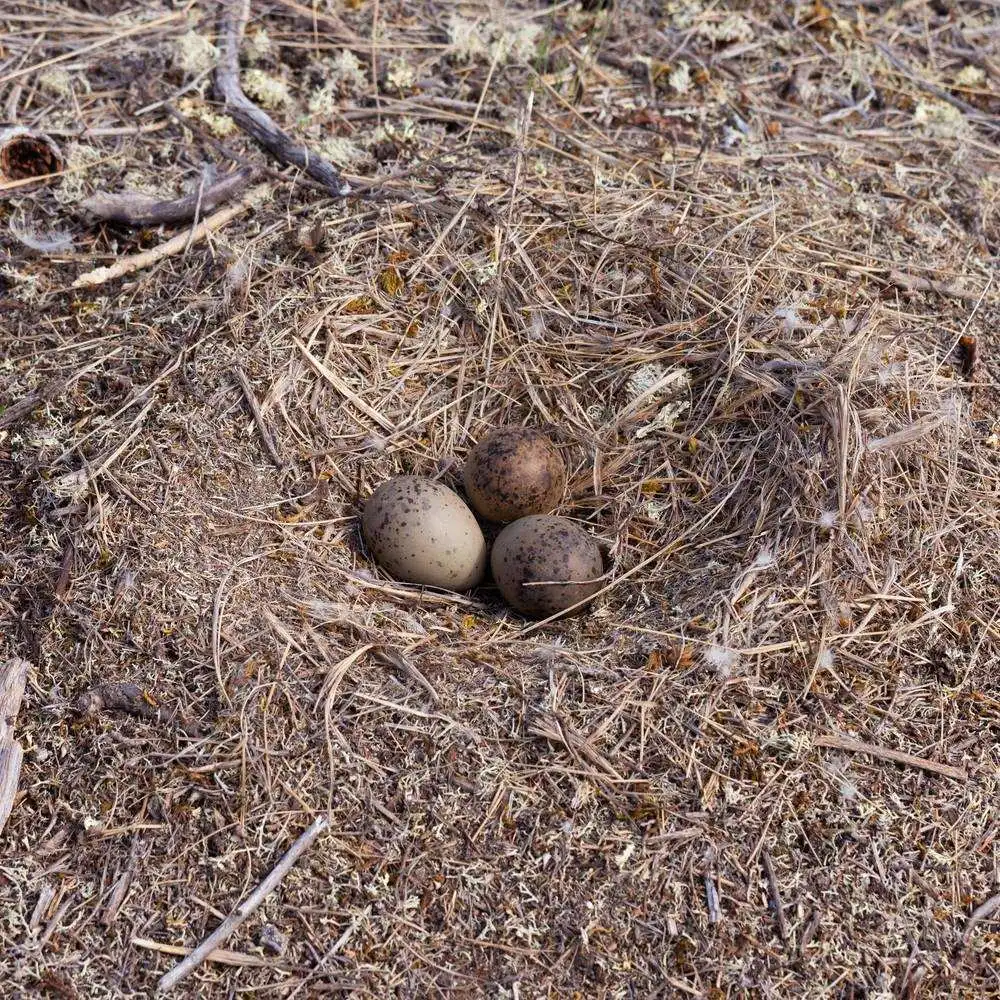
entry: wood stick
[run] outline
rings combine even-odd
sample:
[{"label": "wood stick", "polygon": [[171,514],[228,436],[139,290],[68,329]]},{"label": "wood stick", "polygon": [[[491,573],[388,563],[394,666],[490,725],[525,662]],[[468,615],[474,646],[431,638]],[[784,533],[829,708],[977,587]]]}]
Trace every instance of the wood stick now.
[{"label": "wood stick", "polygon": [[991,917],[1000,910],[1000,892],[977,907],[970,916],[962,935],[961,943],[963,947],[967,945],[976,926],[983,921]]},{"label": "wood stick", "polygon": [[338,393],[354,405],[359,411],[367,416],[383,429],[393,434],[397,429],[388,418],[371,406],[361,397],[352,391],[348,385],[326,366],[312,355],[304,343],[296,337],[292,337],[293,341],[302,353],[304,358],[319,376],[325,379]]},{"label": "wood stick", "polygon": [[23,755],[23,751],[14,738],[13,729],[23,696],[29,665],[27,661],[15,658],[7,661],[0,669],[0,831],[1,833],[12,810],[17,790]]},{"label": "wood stick", "polygon": [[122,192],[118,193],[100,192],[82,202],[82,208],[100,219],[136,227],[189,222],[200,212],[210,212],[243,191],[253,178],[253,171],[244,169],[236,171],[209,185],[201,192],[200,205],[197,191],[178,199],[160,200],[134,192]]},{"label": "wood stick", "polygon": [[889,62],[910,81],[938,98],[950,104],[961,111],[972,119],[989,127],[995,132],[1000,125],[1000,117],[986,113],[951,93],[916,74],[911,68],[891,51],[887,46],[876,43],[876,47]]},{"label": "wood stick", "polygon": [[238,126],[281,162],[299,167],[335,195],[346,196],[352,190],[332,164],[303,146],[297,144],[261,109],[247,98],[242,89],[239,76],[239,50],[249,16],[249,0],[221,0],[218,34],[220,53],[215,79],[216,88],[225,105],[224,110]]},{"label": "wood stick", "polygon": [[250,895],[207,937],[179,963],[158,981],[156,993],[165,993],[177,985],[193,972],[220,945],[225,942],[279,884],[298,859],[328,826],[328,820],[324,814],[316,818],[307,830],[300,835],[275,867]]},{"label": "wood stick", "polygon": [[278,451],[277,445],[272,433],[265,421],[259,404],[246,374],[239,365],[235,365],[232,369],[245,397],[266,452],[273,462],[279,469],[284,468],[285,464]]},{"label": "wood stick", "polygon": [[893,269],[888,272],[888,282],[906,291],[931,291],[943,296],[967,300],[976,300],[980,294],[956,281],[947,282],[904,273],[898,270]]},{"label": "wood stick", "polygon": [[778,885],[771,857],[768,851],[765,849],[761,851],[761,860],[771,893],[772,903],[780,937],[782,941],[787,941],[789,934],[789,930],[784,911],[784,906]]},{"label": "wood stick", "polygon": [[[226,949],[215,949],[205,956],[205,961],[226,965],[257,967],[272,967],[274,963],[255,955],[237,952]],[[192,949],[180,946],[165,944],[151,939],[135,937],[130,942],[135,946],[169,955],[182,956],[191,955]]]},{"label": "wood stick", "polygon": [[72,284],[73,288],[94,287],[127,275],[150,266],[170,256],[181,253],[189,243],[198,242],[250,209],[270,188],[270,184],[261,184],[251,189],[240,202],[219,210],[197,225],[191,233],[185,232],[147,251],[123,258],[109,267],[100,267],[80,275]]},{"label": "wood stick", "polygon": [[866,753],[877,758],[915,767],[963,781],[968,780],[967,772],[960,768],[937,762],[911,754],[881,747],[839,734],[832,734],[815,738],[813,742],[815,746],[854,752]]}]

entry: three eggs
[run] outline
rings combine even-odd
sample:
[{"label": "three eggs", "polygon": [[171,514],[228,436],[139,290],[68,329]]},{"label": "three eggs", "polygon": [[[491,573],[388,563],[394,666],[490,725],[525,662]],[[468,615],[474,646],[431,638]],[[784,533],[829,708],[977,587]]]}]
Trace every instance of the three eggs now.
[{"label": "three eggs", "polygon": [[[529,428],[501,426],[473,447],[464,469],[464,488],[471,504],[484,520],[507,524],[494,541],[489,561],[495,583],[508,604],[527,617],[555,615],[590,597],[600,589],[604,563],[597,543],[571,520],[549,514],[562,499],[566,483],[565,466],[556,448],[542,432]],[[486,572],[487,552],[485,536],[470,507],[453,491],[432,479],[403,475],[383,483],[368,500],[362,516],[362,530],[371,555],[386,571],[399,580],[457,591],[470,589],[481,582]]]}]

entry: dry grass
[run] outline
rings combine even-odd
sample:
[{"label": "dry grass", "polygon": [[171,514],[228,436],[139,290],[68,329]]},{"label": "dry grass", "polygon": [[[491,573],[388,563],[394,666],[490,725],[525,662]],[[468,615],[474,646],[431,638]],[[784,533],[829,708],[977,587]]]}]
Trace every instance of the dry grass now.
[{"label": "dry grass", "polygon": [[[14,997],[146,997],[179,948],[192,948],[262,877],[316,814],[328,810],[332,828],[228,945],[236,965],[209,963],[178,992],[191,997],[863,997],[1000,996],[1000,927],[994,914],[964,935],[970,913],[1000,890],[998,402],[994,338],[999,318],[1000,76],[995,3],[776,6],[618,3],[615,10],[375,1],[317,4],[257,3],[245,50],[284,127],[342,159],[360,195],[328,201],[293,178],[270,177],[271,198],[184,253],[108,286],[73,292],[77,275],[176,235],[95,225],[76,208],[92,192],[132,187],[176,197],[223,157],[205,134],[225,131],[209,85],[213,8],[9,2],[0,18],[0,108],[62,141],[71,172],[52,188],[13,192],[0,210],[0,401],[43,393],[37,410],[0,430],[0,658],[24,656],[34,664],[18,729],[27,752],[21,795],[4,835],[2,972]],[[615,575],[592,614],[570,623],[527,627],[487,588],[465,597],[417,592],[387,579],[365,558],[356,530],[357,501],[391,473],[424,472],[454,484],[469,444],[504,420],[551,426],[573,472],[566,512],[607,540]],[[138,684],[170,711],[79,717],[73,699],[106,680]],[[965,770],[967,781],[815,744],[835,733]],[[689,387],[673,425],[657,418],[675,370]],[[280,959],[258,947],[265,922],[291,937]],[[259,400],[274,459],[248,409],[240,372]],[[232,133],[221,139],[236,157],[263,164],[263,156]],[[312,251],[296,235],[320,225],[326,239]],[[975,337],[975,368],[957,345]]]}]

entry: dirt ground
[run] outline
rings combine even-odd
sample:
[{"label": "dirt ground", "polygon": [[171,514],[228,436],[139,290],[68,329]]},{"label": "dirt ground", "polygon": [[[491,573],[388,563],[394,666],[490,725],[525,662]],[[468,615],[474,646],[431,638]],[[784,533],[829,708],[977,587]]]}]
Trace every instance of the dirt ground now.
[{"label": "dirt ground", "polygon": [[[31,663],[16,733],[26,752],[18,798],[0,843],[0,994],[14,998],[141,998],[254,889],[317,815],[331,823],[262,907],[172,995],[190,997],[793,998],[1000,997],[1000,418],[996,332],[1000,318],[1000,8],[995,2],[811,3],[439,3],[432,0],[257,0],[241,49],[243,89],[295,138],[340,167],[354,192],[335,198],[258,147],[226,116],[213,88],[217,10],[209,1],[7,0],[0,11],[0,119],[46,130],[66,158],[59,179],[0,193],[0,656]],[[572,470],[563,512],[606,544],[610,585],[584,616],[536,626],[507,610],[491,586],[458,596],[394,583],[367,558],[356,524],[360,501],[393,473],[428,474],[456,487],[470,445],[501,422],[547,427]],[[82,203],[99,191],[175,199],[247,164],[258,169],[248,200],[202,239],[186,224],[138,227],[99,221]],[[78,279],[180,235],[179,251],[110,281]]]}]

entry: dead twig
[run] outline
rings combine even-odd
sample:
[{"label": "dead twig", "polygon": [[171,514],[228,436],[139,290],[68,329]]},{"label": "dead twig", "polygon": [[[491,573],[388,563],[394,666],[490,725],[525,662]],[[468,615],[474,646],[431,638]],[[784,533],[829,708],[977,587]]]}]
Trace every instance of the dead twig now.
[{"label": "dead twig", "polygon": [[216,88],[225,105],[225,110],[237,125],[280,162],[297,166],[335,195],[345,196],[352,191],[333,165],[307,148],[297,144],[262,110],[247,98],[242,89],[239,77],[239,51],[249,14],[249,0],[222,0],[220,8],[219,29],[220,55],[216,73]]},{"label": "dead twig", "polygon": [[251,188],[240,202],[219,210],[199,224],[190,233],[185,232],[147,251],[123,258],[111,266],[96,268],[78,277],[72,284],[72,288],[95,287],[153,265],[166,258],[183,252],[187,246],[203,239],[209,234],[216,231],[247,211],[271,188],[267,183]]},{"label": "dead twig", "polygon": [[997,893],[976,908],[970,916],[967,922],[961,938],[961,946],[965,947],[968,943],[974,930],[978,924],[990,918],[1000,910],[1000,893]]},{"label": "dead twig", "polygon": [[887,277],[888,282],[906,291],[930,291],[948,297],[971,301],[980,298],[979,293],[967,288],[962,284],[956,281],[947,282],[909,274],[896,270],[889,270]]},{"label": "dead twig", "polygon": [[108,682],[96,686],[78,696],[73,704],[74,710],[84,717],[93,717],[104,711],[125,713],[152,722],[164,725],[173,724],[189,735],[198,735],[201,729],[197,724],[183,719],[177,706],[160,705],[153,696],[137,685],[130,683]]},{"label": "dead twig", "polygon": [[[222,949],[214,949],[205,956],[204,961],[216,963],[224,965],[263,968],[274,967],[275,963],[256,955],[248,954]],[[134,937],[131,942],[134,946],[168,955],[187,956],[192,953],[192,949],[179,946],[169,945],[146,938]]]},{"label": "dead twig", "polygon": [[270,429],[267,425],[247,375],[239,365],[235,365],[232,369],[233,373],[241,388],[250,410],[265,450],[272,461],[279,469],[284,468],[285,463],[280,456],[276,442]]},{"label": "dead twig", "polygon": [[137,227],[182,223],[192,221],[198,212],[209,212],[241,193],[255,176],[251,169],[242,169],[232,173],[201,190],[200,197],[198,191],[174,200],[160,200],[134,192],[109,193],[100,192],[82,202],[82,208],[102,220]]},{"label": "dead twig", "polygon": [[768,884],[771,896],[771,902],[781,940],[786,941],[789,935],[789,930],[784,911],[784,906],[777,882],[772,860],[768,851],[765,849],[761,851],[761,861]]},{"label": "dead twig", "polygon": [[1,833],[11,812],[17,791],[23,753],[21,746],[14,740],[13,727],[22,701],[29,665],[27,661],[15,658],[7,661],[0,670],[0,831]]},{"label": "dead twig", "polygon": [[373,655],[382,663],[393,666],[411,678],[424,690],[435,705],[440,704],[440,696],[426,676],[413,664],[395,650],[383,646],[374,648]]},{"label": "dead twig", "polygon": [[197,947],[182,961],[160,979],[156,988],[157,993],[167,993],[186,978],[215,951],[216,947],[226,941],[245,920],[257,909],[268,895],[279,885],[298,859],[327,827],[328,823],[327,816],[323,815],[316,818],[310,826],[293,844],[275,867],[253,892]]},{"label": "dead twig", "polygon": [[965,101],[955,96],[948,91],[922,78],[886,46],[881,44],[875,46],[889,62],[907,79],[934,96],[958,109],[975,121],[988,127],[993,131],[1000,129],[1000,120],[997,116],[986,114],[979,109]]},{"label": "dead twig", "polygon": [[0,430],[16,424],[27,417],[37,408],[62,395],[76,382],[85,375],[99,368],[122,350],[119,346],[99,361],[85,367],[76,372],[71,377],[54,379],[0,411]]},{"label": "dead twig", "polygon": [[900,751],[884,748],[849,737],[837,734],[816,737],[813,742],[815,746],[869,754],[877,758],[915,767],[962,781],[968,780],[967,772],[960,768],[938,762]]}]

